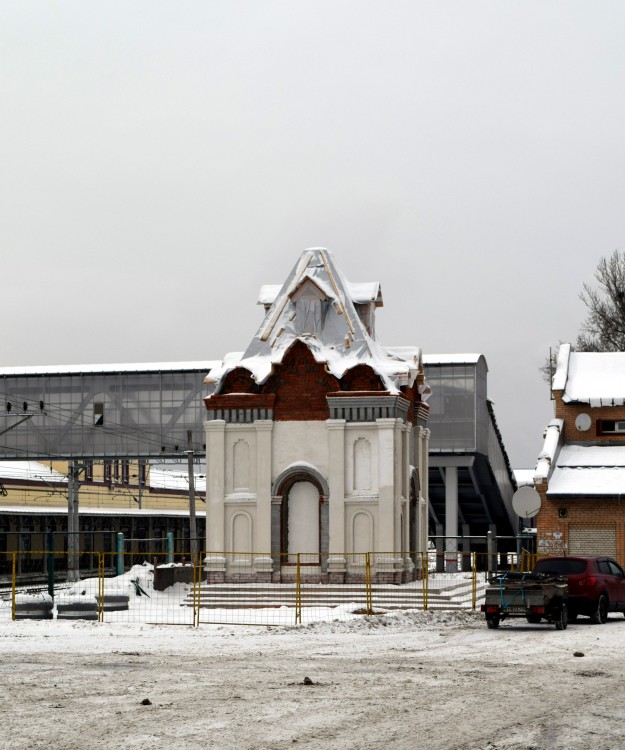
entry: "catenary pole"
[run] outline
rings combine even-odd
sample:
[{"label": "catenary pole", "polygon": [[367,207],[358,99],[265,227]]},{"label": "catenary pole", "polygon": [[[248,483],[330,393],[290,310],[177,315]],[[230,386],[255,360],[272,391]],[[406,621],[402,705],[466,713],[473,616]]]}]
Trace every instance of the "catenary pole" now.
[{"label": "catenary pole", "polygon": [[191,448],[191,434],[188,435],[189,446],[189,450],[187,451],[188,463],[189,504],[190,543],[190,551],[193,565],[195,565],[197,561],[198,548],[197,539],[197,530],[195,506],[194,462],[194,452]]}]

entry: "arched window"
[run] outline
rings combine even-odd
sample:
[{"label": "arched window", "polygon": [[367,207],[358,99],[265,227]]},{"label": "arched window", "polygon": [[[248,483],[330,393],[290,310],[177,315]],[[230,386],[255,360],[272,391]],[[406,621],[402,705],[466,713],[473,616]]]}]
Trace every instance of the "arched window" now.
[{"label": "arched window", "polygon": [[[373,550],[373,519],[369,513],[362,511],[355,514],[353,518],[352,527],[352,546],[354,554],[363,554]],[[356,564],[358,564],[359,560],[355,560]]]},{"label": "arched window", "polygon": [[232,543],[232,552],[242,554],[252,552],[252,522],[250,516],[246,513],[238,512],[232,519],[232,535],[231,539]]}]

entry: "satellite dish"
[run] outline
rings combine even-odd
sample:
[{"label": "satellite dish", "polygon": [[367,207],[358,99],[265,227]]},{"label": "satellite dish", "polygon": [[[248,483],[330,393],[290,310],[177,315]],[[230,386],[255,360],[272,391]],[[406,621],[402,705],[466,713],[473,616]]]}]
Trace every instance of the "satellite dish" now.
[{"label": "satellite dish", "polygon": [[512,505],[516,514],[522,518],[530,518],[536,515],[540,509],[541,505],[541,499],[539,494],[533,486],[526,485],[519,488],[514,494],[512,500]]},{"label": "satellite dish", "polygon": [[586,413],[581,413],[577,415],[575,421],[575,425],[578,431],[584,432],[590,429],[592,422],[590,415]]}]

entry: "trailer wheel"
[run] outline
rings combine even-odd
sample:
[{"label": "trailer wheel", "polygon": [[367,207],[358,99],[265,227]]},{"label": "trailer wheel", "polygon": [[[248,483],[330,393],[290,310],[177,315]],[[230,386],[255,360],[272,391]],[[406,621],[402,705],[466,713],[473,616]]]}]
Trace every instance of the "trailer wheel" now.
[{"label": "trailer wheel", "polygon": [[487,618],[486,622],[489,629],[495,629],[499,627],[500,619],[497,615],[493,617]]},{"label": "trailer wheel", "polygon": [[568,622],[568,616],[567,605],[563,604],[555,622],[556,630],[563,630],[567,628]]}]

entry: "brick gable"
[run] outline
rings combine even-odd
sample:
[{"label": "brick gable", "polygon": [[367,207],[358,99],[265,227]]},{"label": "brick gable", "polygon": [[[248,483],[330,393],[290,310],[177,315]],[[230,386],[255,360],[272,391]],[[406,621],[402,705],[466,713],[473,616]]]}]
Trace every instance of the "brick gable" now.
[{"label": "brick gable", "polygon": [[326,395],[340,390],[339,381],[328,373],[324,364],[316,362],[311,352],[302,342],[296,341],[286,354],[281,364],[276,366],[275,370],[262,389],[263,394],[271,393],[275,394],[274,420],[279,421],[320,421],[328,419],[330,415]]}]

